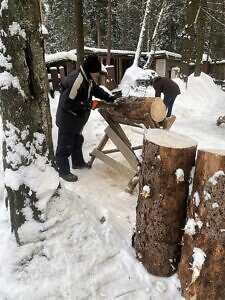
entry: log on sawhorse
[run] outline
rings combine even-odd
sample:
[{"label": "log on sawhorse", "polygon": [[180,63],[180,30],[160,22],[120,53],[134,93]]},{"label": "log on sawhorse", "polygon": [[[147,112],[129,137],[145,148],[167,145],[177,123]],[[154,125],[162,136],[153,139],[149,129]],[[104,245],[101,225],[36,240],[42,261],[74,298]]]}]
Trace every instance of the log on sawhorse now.
[{"label": "log on sawhorse", "polygon": [[[132,147],[131,143],[128,138],[121,126],[121,124],[126,125],[137,127],[143,127],[139,124],[144,124],[148,128],[159,128],[158,124],[151,119],[139,120],[131,120],[127,118],[116,116],[111,115],[108,111],[103,109],[99,109],[99,111],[102,116],[108,124],[103,137],[99,144],[90,154],[91,158],[89,162],[91,167],[96,157],[125,176],[129,178],[129,181],[127,186],[126,191],[132,193],[134,189],[138,182],[138,167],[141,163],[135,154],[134,150],[142,149],[142,145]],[[108,155],[117,152],[122,154],[128,163],[129,167],[125,166]],[[117,147],[114,149],[110,149],[104,150],[105,146],[109,140]]]}]

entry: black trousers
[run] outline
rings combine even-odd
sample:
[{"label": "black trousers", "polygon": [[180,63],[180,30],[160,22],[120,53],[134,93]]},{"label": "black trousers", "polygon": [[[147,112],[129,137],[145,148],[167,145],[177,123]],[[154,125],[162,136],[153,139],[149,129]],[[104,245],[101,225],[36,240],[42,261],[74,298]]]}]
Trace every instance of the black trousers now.
[{"label": "black trousers", "polygon": [[176,96],[172,96],[164,95],[164,100],[163,100],[165,105],[166,105],[167,110],[167,114],[166,117],[170,117],[172,112],[173,105],[176,98]]},{"label": "black trousers", "polygon": [[73,127],[74,129],[73,131],[63,128],[59,127],[58,130],[58,140],[56,152],[56,161],[57,171],[61,174],[68,174],[70,171],[69,157],[71,156],[72,160],[72,164],[80,164],[84,163],[83,153],[82,151],[82,147],[84,140],[84,138],[82,134],[82,130],[87,121],[89,117],[90,113],[86,113],[82,118],[75,117],[74,124],[75,122],[77,126]]}]

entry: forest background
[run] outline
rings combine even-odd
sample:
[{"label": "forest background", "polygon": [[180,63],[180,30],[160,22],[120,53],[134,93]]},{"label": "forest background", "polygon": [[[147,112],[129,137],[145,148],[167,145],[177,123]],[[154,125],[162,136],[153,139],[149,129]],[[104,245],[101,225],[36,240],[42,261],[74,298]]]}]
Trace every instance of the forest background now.
[{"label": "forest background", "polygon": [[[204,51],[213,60],[225,59],[225,41],[224,37],[225,11],[225,1],[195,0],[190,6],[188,1],[171,0],[167,1],[159,31],[157,35],[156,50],[165,50],[173,52],[182,53],[182,41],[187,35],[188,18],[194,20],[194,30],[192,40],[196,40],[199,35],[204,33]],[[84,46],[103,48],[107,48],[107,28],[110,17],[111,19],[111,49],[135,50],[140,32],[141,25],[146,6],[146,1],[128,0],[123,1],[115,0],[83,0]],[[49,34],[46,51],[52,53],[59,51],[67,51],[72,49],[76,49],[75,22],[76,14],[75,1],[71,0],[64,1],[58,0],[45,0],[43,4],[43,10],[44,22],[48,30]],[[161,8],[164,1],[151,1],[146,27],[144,40],[142,46],[142,51],[149,51],[151,47],[151,41]],[[197,43],[191,50],[191,56],[195,57],[196,48],[199,47]],[[201,8],[201,13],[198,12],[199,8]],[[109,16],[109,6],[111,16]]]}]

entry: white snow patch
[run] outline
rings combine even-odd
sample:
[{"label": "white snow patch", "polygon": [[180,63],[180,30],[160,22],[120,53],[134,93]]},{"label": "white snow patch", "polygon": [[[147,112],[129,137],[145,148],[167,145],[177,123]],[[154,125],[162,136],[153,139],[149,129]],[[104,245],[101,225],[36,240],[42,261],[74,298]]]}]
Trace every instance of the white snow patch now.
[{"label": "white snow patch", "polygon": [[176,178],[177,183],[185,181],[184,180],[184,173],[183,169],[178,168],[175,172]]},{"label": "white snow patch", "polygon": [[191,268],[193,272],[192,275],[192,279],[191,283],[195,282],[195,281],[199,276],[203,265],[205,261],[206,256],[205,252],[202,249],[195,247],[193,249],[193,256],[192,254],[193,260],[192,266]]},{"label": "white snow patch", "polygon": [[119,86],[119,87],[122,91],[123,96],[138,96],[154,97],[155,95],[155,91],[153,87],[152,86],[144,87],[141,86],[137,87],[137,79],[144,80],[148,80],[157,76],[157,73],[153,70],[145,69],[145,70],[139,67],[134,66],[130,66],[126,71],[123,77]]},{"label": "white snow patch", "polygon": [[0,13],[1,18],[2,16],[2,12],[5,8],[5,10],[8,9],[8,0],[2,0],[1,2]]},{"label": "white snow patch", "polygon": [[194,198],[194,202],[196,207],[198,207],[200,203],[201,202],[200,197],[198,192],[195,192],[193,196]]},{"label": "white snow patch", "polygon": [[14,76],[8,72],[7,71],[3,71],[5,72],[0,73],[0,86],[1,90],[7,90],[12,86],[16,89],[17,89],[20,94],[24,97],[25,97],[25,94],[20,85],[18,77]]},{"label": "white snow patch", "polygon": [[12,22],[11,26],[10,24],[9,27],[9,31],[11,36],[15,36],[16,35],[20,36],[25,39],[26,39],[26,35],[25,30],[21,28],[20,24],[19,24],[16,22]]},{"label": "white snow patch", "polygon": [[206,201],[211,199],[211,195],[207,192],[204,190],[204,198]]},{"label": "white snow patch", "polygon": [[[47,203],[58,186],[59,182],[59,178],[57,173],[54,168],[44,163],[41,164],[41,168],[38,164],[34,163],[30,165],[25,167],[23,166],[16,171],[9,169],[5,169],[5,185],[16,191],[23,184],[28,187],[33,191],[36,192],[36,195],[39,200],[37,203],[37,207],[42,211],[46,206]],[[41,157],[39,161],[40,164]]]},{"label": "white snow patch", "polygon": [[149,197],[150,196],[150,192],[151,190],[149,186],[145,185],[143,188],[142,193],[141,191],[141,195],[145,198]]},{"label": "white snow patch", "polygon": [[225,173],[223,171],[220,171],[216,172],[211,178],[210,177],[208,181],[214,185],[218,184],[217,183],[218,177],[223,176],[225,176]]},{"label": "white snow patch", "polygon": [[215,209],[219,207],[218,203],[217,202],[213,202],[215,203],[212,203],[212,208]]},{"label": "white snow patch", "polygon": [[187,222],[184,229],[185,233],[186,234],[190,236],[195,235],[196,233],[196,226],[200,229],[201,229],[203,225],[202,221],[198,220],[196,221],[195,219],[191,218],[190,217],[187,221]]}]

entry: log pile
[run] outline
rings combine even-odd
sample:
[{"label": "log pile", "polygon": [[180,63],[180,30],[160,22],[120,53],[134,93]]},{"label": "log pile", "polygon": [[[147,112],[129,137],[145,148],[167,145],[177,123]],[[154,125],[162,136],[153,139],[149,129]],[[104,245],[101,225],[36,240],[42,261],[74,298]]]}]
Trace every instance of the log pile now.
[{"label": "log pile", "polygon": [[182,293],[186,300],[194,299],[199,300],[205,299],[212,300],[221,300],[225,299],[225,273],[224,269],[225,255],[225,151],[211,150],[200,150],[197,157],[192,196],[189,205],[184,237],[184,242],[179,270],[179,276],[181,283]]},{"label": "log pile", "polygon": [[136,233],[134,243],[137,257],[141,261],[148,271],[157,276],[169,276],[175,272],[179,261],[181,248],[182,230],[185,224],[186,210],[186,201],[188,196],[189,178],[192,167],[194,163],[197,144],[194,140],[179,134],[158,129],[151,129],[144,142],[143,149],[143,160],[139,176],[140,177],[138,202],[136,210]]}]

